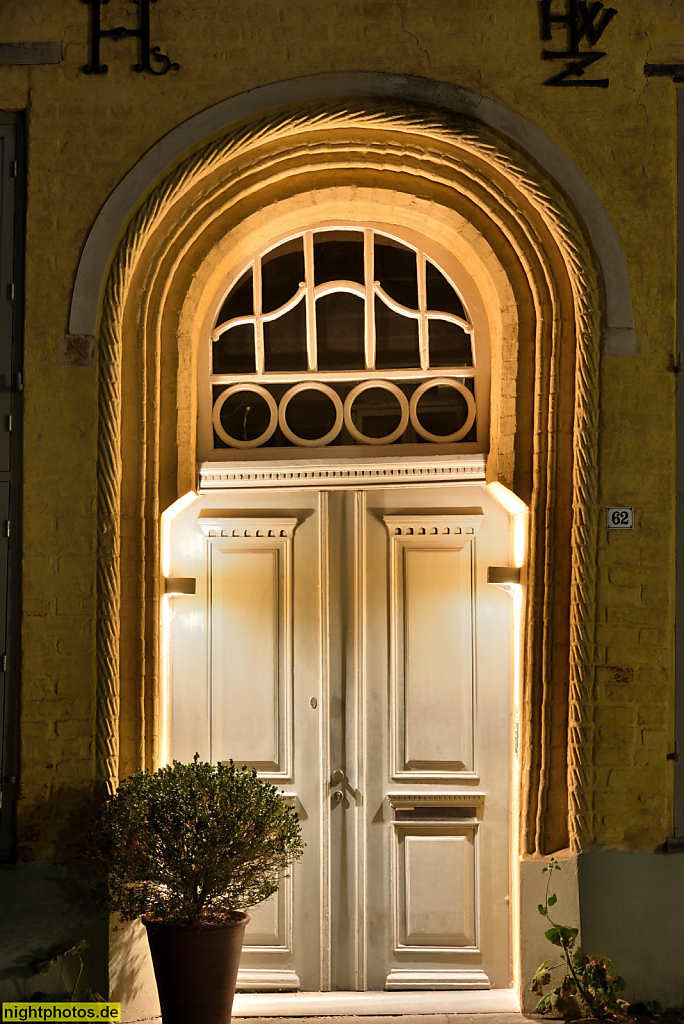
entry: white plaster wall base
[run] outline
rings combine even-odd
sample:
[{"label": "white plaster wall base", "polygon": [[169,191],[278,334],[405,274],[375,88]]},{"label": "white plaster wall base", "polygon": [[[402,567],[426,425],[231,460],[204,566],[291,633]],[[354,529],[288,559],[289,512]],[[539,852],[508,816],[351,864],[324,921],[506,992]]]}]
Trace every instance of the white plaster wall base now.
[{"label": "white plaster wall base", "polygon": [[[682,922],[684,918],[684,854],[663,854],[659,851],[637,852],[595,849],[585,851],[577,857],[559,858],[562,870],[554,873],[551,889],[559,895],[552,915],[557,922],[580,928],[579,941],[586,953],[606,956],[613,961],[616,971],[626,979],[627,987],[622,996],[629,1001],[657,1000],[663,1008],[681,1008],[684,1004],[684,972],[682,968]],[[552,957],[553,949],[543,935],[548,923],[537,912],[537,905],[543,901],[546,879],[542,874],[543,860],[521,862],[521,994],[523,1010],[532,1011],[538,998],[529,991],[530,980],[541,962]]]},{"label": "white plaster wall base", "polygon": [[[546,859],[520,861],[520,968],[521,1000],[523,1012],[532,1012],[539,998],[530,991],[530,982],[536,970],[543,961],[554,957],[554,949],[545,937],[544,932],[549,926],[545,918],[538,914],[538,905],[544,902],[547,876],[542,874]],[[580,927],[580,898],[578,878],[578,856],[556,855],[562,870],[553,872],[550,891],[557,894],[558,902],[554,910],[554,920],[567,926]],[[581,931],[577,941],[582,942]]]}]

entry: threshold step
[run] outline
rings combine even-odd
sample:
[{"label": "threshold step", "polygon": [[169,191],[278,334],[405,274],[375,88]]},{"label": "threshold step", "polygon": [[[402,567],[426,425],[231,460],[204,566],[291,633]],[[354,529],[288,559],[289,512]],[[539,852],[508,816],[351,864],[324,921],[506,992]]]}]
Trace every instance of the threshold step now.
[{"label": "threshold step", "polygon": [[232,1016],[239,1018],[267,1017],[350,1016],[389,1016],[445,1014],[520,1014],[520,1005],[516,992],[508,989],[488,989],[490,990],[438,991],[320,992],[256,993],[237,992],[235,997]]}]

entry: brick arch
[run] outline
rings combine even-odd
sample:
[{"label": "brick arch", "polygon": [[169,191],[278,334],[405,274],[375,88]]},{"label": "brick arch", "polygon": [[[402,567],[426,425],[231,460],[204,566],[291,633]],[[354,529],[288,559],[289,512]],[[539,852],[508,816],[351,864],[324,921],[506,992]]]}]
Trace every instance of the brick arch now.
[{"label": "brick arch", "polygon": [[[479,122],[397,104],[380,106],[370,102],[343,108],[299,110],[247,124],[187,154],[142,202],[127,226],[109,269],[98,334],[100,386],[98,604],[98,773],[110,790],[122,769],[154,764],[158,755],[159,690],[156,623],[159,594],[159,513],[194,483],[197,357],[208,297],[230,258],[272,227],[349,208],[421,229],[446,247],[460,247],[489,312],[492,335],[492,423],[488,478],[508,485],[531,509],[525,653],[524,720],[523,850],[546,853],[571,843],[577,848],[591,838],[589,780],[597,497],[596,451],[601,285],[586,235],[561,191],[527,158]],[[137,577],[135,594],[123,600],[122,582]]]}]

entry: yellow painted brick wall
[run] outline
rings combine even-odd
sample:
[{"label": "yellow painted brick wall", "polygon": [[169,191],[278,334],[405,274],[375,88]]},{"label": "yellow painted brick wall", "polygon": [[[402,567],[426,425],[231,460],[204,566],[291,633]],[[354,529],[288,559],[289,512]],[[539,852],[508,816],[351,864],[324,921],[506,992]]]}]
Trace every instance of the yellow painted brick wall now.
[{"label": "yellow painted brick wall", "polygon": [[[420,76],[463,86],[528,117],[562,147],[589,180],[616,226],[628,262],[640,352],[636,358],[606,357],[603,368],[600,460],[602,504],[634,504],[638,528],[631,534],[599,534],[596,711],[594,746],[597,841],[646,848],[663,840],[671,821],[670,767],[665,759],[673,727],[673,376],[666,369],[674,332],[675,95],[671,82],[643,78],[644,60],[680,59],[681,29],[676,7],[667,0],[613,0],[619,12],[601,42],[608,54],[595,70],[610,77],[610,89],[555,89],[542,86],[552,67],[542,61],[536,0],[324,0],[278,3],[273,0],[160,0],[152,7],[152,41],[182,66],[163,78],[134,74],[135,41],[102,42],[102,57],[111,70],[102,77],[86,76],[88,8],[78,0],[33,0],[0,8],[0,38],[6,41],[60,40],[65,58],[58,66],[0,67],[0,109],[27,111],[28,153],[28,215],[26,236],[24,574],[23,676],[21,698],[21,800],[18,808],[22,857],[68,857],[80,808],[93,783],[96,436],[96,369],[58,365],[58,338],[65,333],[75,269],[88,231],[111,190],[153,143],[188,117],[225,98],[268,83],[322,72],[364,70]],[[137,7],[112,0],[103,10],[103,26],[136,23]]]}]

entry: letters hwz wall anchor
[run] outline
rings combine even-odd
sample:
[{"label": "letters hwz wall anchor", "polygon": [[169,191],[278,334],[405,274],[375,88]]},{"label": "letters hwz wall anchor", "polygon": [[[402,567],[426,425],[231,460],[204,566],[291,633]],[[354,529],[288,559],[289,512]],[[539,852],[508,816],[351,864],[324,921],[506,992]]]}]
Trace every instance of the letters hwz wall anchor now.
[{"label": "letters hwz wall anchor", "polygon": [[[110,38],[116,41],[129,37],[139,38],[140,61],[131,68],[137,72],[148,72],[157,76],[163,75],[172,70],[178,70],[181,65],[172,62],[168,56],[162,53],[159,46],[151,46],[150,29],[150,4],[157,0],[134,0],[139,10],[138,27],[134,29],[121,26],[110,29],[101,29],[101,6],[109,2],[106,0],[82,0],[91,7],[90,32],[90,63],[82,67],[83,73],[101,75],[107,73],[109,65],[100,63],[100,39]],[[151,60],[160,66],[152,67]]]}]

